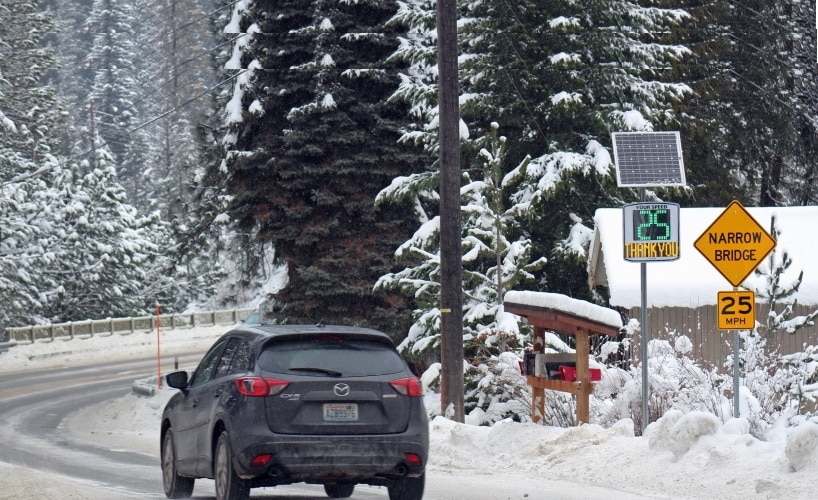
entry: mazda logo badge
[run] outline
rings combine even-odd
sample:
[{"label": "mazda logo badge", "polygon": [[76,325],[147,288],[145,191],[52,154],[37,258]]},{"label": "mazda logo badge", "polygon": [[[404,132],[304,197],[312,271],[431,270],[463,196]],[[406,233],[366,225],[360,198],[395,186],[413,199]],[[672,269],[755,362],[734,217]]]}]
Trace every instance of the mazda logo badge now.
[{"label": "mazda logo badge", "polygon": [[339,383],[334,386],[333,391],[336,396],[343,397],[350,395],[350,388],[347,384],[343,383]]}]

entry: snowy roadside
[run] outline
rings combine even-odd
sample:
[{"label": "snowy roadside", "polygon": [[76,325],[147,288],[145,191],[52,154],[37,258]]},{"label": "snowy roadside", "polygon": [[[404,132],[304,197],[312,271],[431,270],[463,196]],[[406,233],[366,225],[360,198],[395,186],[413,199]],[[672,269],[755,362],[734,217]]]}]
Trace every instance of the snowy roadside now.
[{"label": "snowy roadside", "polygon": [[[745,419],[732,420],[723,425],[710,414],[671,412],[649,428],[645,437],[633,437],[633,422],[624,420],[608,430],[593,424],[567,429],[504,421],[487,428],[460,424],[438,417],[431,422],[430,470],[451,476],[477,475],[493,479],[499,493],[509,490],[512,483],[529,485],[535,499],[538,481],[564,481],[568,484],[580,483],[604,489],[613,497],[625,492],[645,495],[649,498],[672,498],[741,500],[749,498],[777,499],[783,497],[801,499],[815,498],[814,479],[818,473],[818,457],[814,448],[818,440],[818,426],[804,427],[803,436],[790,440],[788,457],[784,442],[762,442],[751,436]],[[160,390],[152,397],[141,397],[133,394],[74,415],[65,426],[71,433],[98,444],[158,456],[158,421],[164,403],[172,394],[172,390]],[[88,418],[95,418],[96,424],[91,429],[87,425]]]},{"label": "snowy roadside", "polygon": [[[645,437],[634,437],[633,423],[626,419],[607,429],[593,424],[567,429],[504,421],[489,427],[461,424],[437,417],[431,423],[430,476],[442,482],[477,476],[497,490],[497,498],[524,498],[510,492],[526,492],[528,499],[536,500],[544,485],[565,485],[565,496],[549,495],[549,499],[583,498],[587,500],[625,498],[726,500],[763,499],[815,499],[814,477],[818,477],[818,426],[810,423],[778,432],[773,441],[760,441],[749,434],[747,420],[737,419],[722,423],[711,414],[670,412],[649,427]],[[150,396],[133,392],[118,399],[82,409],[63,421],[60,427],[73,437],[114,449],[128,450],[156,458],[158,467],[158,423],[164,403],[174,391],[162,388]],[[155,355],[155,335],[135,334],[111,338],[91,338],[18,346],[0,356],[0,371],[90,364],[100,360],[125,359]],[[3,498],[111,500],[133,498],[115,490],[68,477],[46,476],[27,468],[0,463],[0,489]],[[170,355],[205,350],[229,326],[172,331],[162,333],[163,354]],[[150,378],[139,382],[150,386]]]},{"label": "snowy roadside", "polygon": [[[430,470],[452,477],[474,475],[493,478],[499,494],[526,486],[534,500],[540,483],[562,481],[567,487],[600,489],[608,494],[588,495],[588,499],[615,498],[635,494],[654,499],[744,500],[748,498],[771,499],[815,499],[814,479],[818,473],[818,426],[802,426],[802,435],[787,442],[762,442],[750,436],[745,419],[732,420],[723,425],[710,414],[670,412],[650,427],[645,437],[634,437],[632,421],[624,420],[608,430],[594,424],[565,429],[504,421],[489,427],[460,424],[437,416],[431,423]],[[160,390],[152,397],[130,395],[75,414],[65,425],[72,434],[96,443],[158,457],[158,422],[164,402],[172,395],[172,390]],[[89,429],[88,418],[95,419],[96,424]]]},{"label": "snowy roadside", "polygon": [[[90,365],[102,361],[115,361],[155,357],[157,353],[157,335],[154,331],[89,336],[78,336],[74,338],[57,338],[53,340],[39,340],[30,344],[18,344],[0,355],[0,372],[10,372],[31,369],[40,369]],[[160,346],[163,359],[179,354],[203,352],[212,345],[215,339],[230,329],[233,325],[214,325],[216,326],[162,330],[160,338]]]}]

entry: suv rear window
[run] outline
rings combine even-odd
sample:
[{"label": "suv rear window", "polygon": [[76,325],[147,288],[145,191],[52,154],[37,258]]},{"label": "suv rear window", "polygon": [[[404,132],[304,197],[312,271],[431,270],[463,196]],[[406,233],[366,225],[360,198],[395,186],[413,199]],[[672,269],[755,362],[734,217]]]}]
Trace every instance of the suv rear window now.
[{"label": "suv rear window", "polygon": [[258,358],[258,364],[261,369],[268,372],[283,374],[329,376],[359,376],[398,374],[406,368],[402,359],[394,350],[383,344],[361,340],[331,340],[311,339],[269,343]]}]

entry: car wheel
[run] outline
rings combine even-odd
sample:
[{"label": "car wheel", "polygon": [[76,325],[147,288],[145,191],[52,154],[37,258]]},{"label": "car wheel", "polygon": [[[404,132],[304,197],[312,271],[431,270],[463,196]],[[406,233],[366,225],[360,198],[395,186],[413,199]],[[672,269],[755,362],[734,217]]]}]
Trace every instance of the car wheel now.
[{"label": "car wheel", "polygon": [[214,469],[216,497],[217,500],[245,500],[249,498],[250,489],[249,482],[240,478],[236,473],[233,466],[233,459],[229,444],[228,436],[226,432],[222,432],[218,439],[214,461]]},{"label": "car wheel", "polygon": [[388,487],[389,500],[422,500],[425,484],[425,472],[423,474],[417,477],[407,477],[396,481]]},{"label": "car wheel", "polygon": [[355,483],[334,483],[332,484],[324,484],[325,492],[329,498],[347,498],[351,496],[353,492],[355,487]]},{"label": "car wheel", "polygon": [[175,444],[172,429],[168,428],[163,439],[161,451],[161,461],[164,491],[167,497],[172,499],[187,498],[191,496],[194,486],[195,479],[178,475],[176,464]]}]

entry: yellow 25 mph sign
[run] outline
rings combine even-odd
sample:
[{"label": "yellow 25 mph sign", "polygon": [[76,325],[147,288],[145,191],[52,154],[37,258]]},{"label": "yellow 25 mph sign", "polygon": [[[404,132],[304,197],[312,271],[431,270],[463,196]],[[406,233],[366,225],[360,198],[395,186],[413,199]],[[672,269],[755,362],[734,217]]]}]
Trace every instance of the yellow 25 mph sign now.
[{"label": "yellow 25 mph sign", "polygon": [[755,294],[751,291],[718,291],[717,316],[717,325],[719,330],[749,330],[754,328],[755,324]]},{"label": "yellow 25 mph sign", "polygon": [[757,267],[762,260],[768,256],[775,246],[776,242],[745,209],[738,201],[733,201],[693,244],[696,248],[734,287],[738,287]]}]

